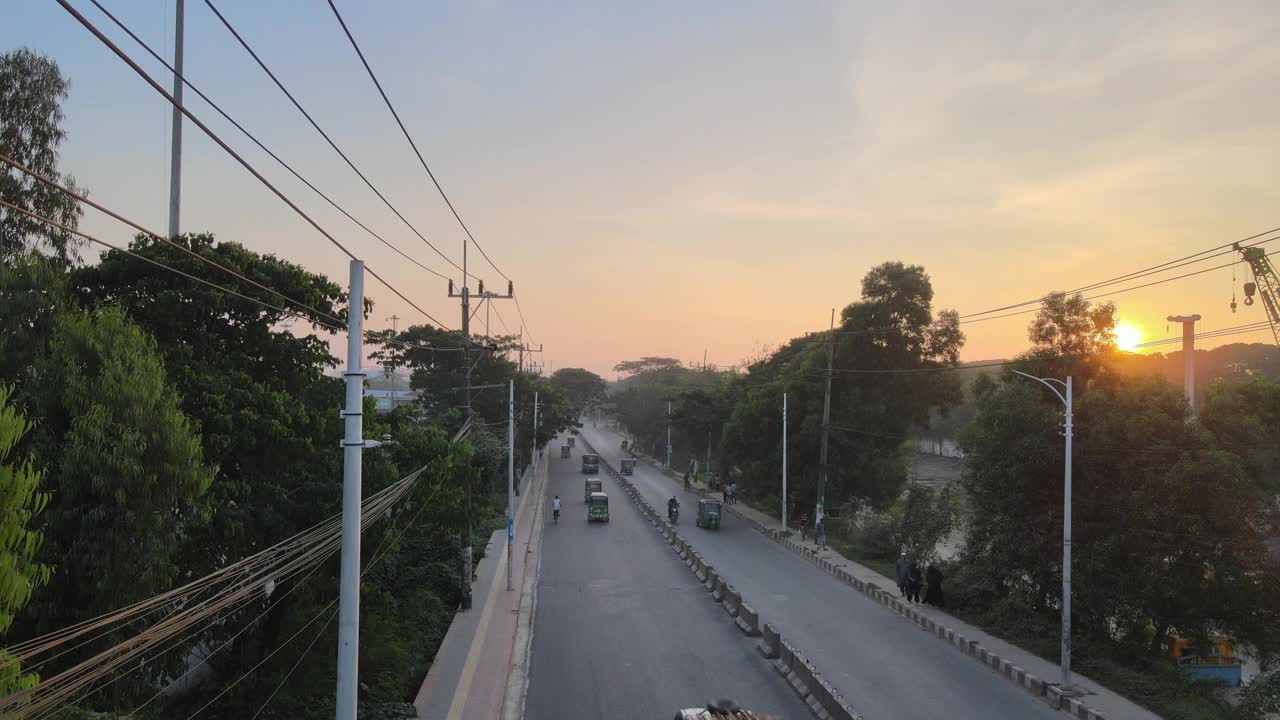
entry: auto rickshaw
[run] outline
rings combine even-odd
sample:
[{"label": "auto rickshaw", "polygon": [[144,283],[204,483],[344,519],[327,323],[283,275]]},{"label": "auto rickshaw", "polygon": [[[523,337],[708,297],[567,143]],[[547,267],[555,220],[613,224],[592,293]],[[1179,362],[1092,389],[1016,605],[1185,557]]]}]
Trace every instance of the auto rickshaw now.
[{"label": "auto rickshaw", "polygon": [[709,529],[719,529],[721,516],[721,502],[716,500],[707,498],[698,499],[697,511],[697,515],[695,523],[698,527]]},{"label": "auto rickshaw", "polygon": [[621,441],[621,451],[625,453],[627,451],[628,447],[628,441],[624,439],[624,440]]},{"label": "auto rickshaw", "polygon": [[571,449],[569,445],[566,444],[561,446],[560,451],[560,458],[569,458],[571,453]]},{"label": "auto rickshaw", "polygon": [[592,492],[589,496],[587,510],[587,518],[589,522],[598,520],[604,522],[609,522],[609,499],[607,494],[603,492]]},{"label": "auto rickshaw", "polygon": [[1179,637],[1170,638],[1168,642],[1169,657],[1177,663],[1179,668],[1197,680],[1215,681],[1235,687],[1242,686],[1243,660],[1237,656],[1234,645],[1224,637],[1210,637],[1208,648],[1202,648],[1207,653],[1202,655],[1191,640]]},{"label": "auto rickshaw", "polygon": [[571,437],[567,438],[567,443],[568,447],[572,448],[575,447],[575,438],[571,436]]},{"label": "auto rickshaw", "polygon": [[623,458],[620,462],[620,471],[622,475],[626,475],[628,476],[633,475],[635,462],[634,458]]},{"label": "auto rickshaw", "polygon": [[593,493],[598,493],[602,491],[602,481],[597,477],[590,477],[585,480],[584,487],[584,502],[589,502]]}]

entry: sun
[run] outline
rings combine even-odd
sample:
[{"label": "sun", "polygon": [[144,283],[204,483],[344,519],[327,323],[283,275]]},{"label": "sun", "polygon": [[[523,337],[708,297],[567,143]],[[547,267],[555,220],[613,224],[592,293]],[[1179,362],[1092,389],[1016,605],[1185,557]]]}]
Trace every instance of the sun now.
[{"label": "sun", "polygon": [[1129,323],[1119,323],[1114,329],[1114,334],[1117,348],[1123,351],[1130,352],[1136,351],[1137,347],[1142,341],[1144,334],[1142,330],[1137,326]]}]

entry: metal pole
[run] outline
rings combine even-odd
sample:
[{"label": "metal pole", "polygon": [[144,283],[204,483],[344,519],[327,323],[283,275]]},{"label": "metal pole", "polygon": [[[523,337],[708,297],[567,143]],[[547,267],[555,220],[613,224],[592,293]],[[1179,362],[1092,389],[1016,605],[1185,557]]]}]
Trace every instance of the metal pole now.
[{"label": "metal pole", "polygon": [[[472,540],[471,514],[472,473],[469,469],[464,475],[464,522],[462,543],[463,547],[463,576],[461,606],[463,610],[471,609],[473,601],[472,586],[472,559],[473,555]],[[466,402],[468,418],[471,419],[471,369],[469,331],[470,318],[469,301],[469,289],[466,284],[466,244],[464,240],[464,285],[461,292],[462,318],[461,323],[464,352],[464,363],[466,387]]]},{"label": "metal pole", "polygon": [[830,417],[831,389],[833,370],[834,344],[834,307],[831,312],[831,333],[828,338],[827,372],[826,370],[819,469],[819,479],[815,512],[814,527],[821,521],[823,517],[826,486],[828,479],[828,441]]},{"label": "metal pole", "polygon": [[787,520],[788,501],[787,488],[787,420],[788,422],[787,394],[783,393],[783,400],[782,446],[782,515],[781,513],[783,533],[787,531]]},{"label": "metal pole", "polygon": [[[532,486],[532,480],[537,471],[538,448],[537,443],[539,393],[535,391],[533,417],[533,432],[531,446],[531,457],[530,486]],[[517,496],[520,490],[517,487]]]},{"label": "metal pole", "polygon": [[176,0],[173,93],[174,102],[172,110],[171,152],[168,235],[172,238],[180,233],[181,160],[183,116],[181,111],[183,91],[184,21],[184,0]]},{"label": "metal pole", "polygon": [[1072,687],[1071,671],[1071,554],[1072,514],[1072,451],[1073,421],[1072,376],[1066,377],[1065,413],[1065,449],[1063,558],[1062,586],[1063,604],[1061,620],[1061,656],[1062,688],[1065,692]]},{"label": "metal pole", "polygon": [[362,432],[363,384],[364,375],[362,371],[363,261],[353,259],[350,264],[347,365],[344,375],[346,386],[346,406],[344,410],[344,469],[342,503],[340,588],[337,670],[336,720],[356,720],[357,707],[359,623],[360,535],[362,487],[361,469],[363,443]]},{"label": "metal pole", "polygon": [[671,441],[671,415],[672,405],[671,401],[668,401],[667,416],[668,421],[666,445],[666,467],[670,469],[671,465],[672,446]]},{"label": "metal pole", "polygon": [[508,543],[507,554],[507,591],[513,591],[512,565],[514,529],[513,501],[514,477],[514,380],[509,380],[509,411],[508,434],[508,483],[507,514]]}]

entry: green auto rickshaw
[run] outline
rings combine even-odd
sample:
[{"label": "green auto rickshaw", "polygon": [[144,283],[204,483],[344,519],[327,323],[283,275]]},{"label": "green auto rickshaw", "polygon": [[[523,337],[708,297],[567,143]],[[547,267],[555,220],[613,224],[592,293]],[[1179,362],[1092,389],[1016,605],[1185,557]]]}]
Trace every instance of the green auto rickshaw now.
[{"label": "green auto rickshaw", "polygon": [[584,502],[589,503],[593,494],[602,492],[602,483],[599,477],[590,477],[585,480],[584,487]]},{"label": "green auto rickshaw", "polygon": [[697,511],[697,515],[695,523],[698,527],[709,529],[719,529],[721,517],[721,502],[713,499],[704,498],[698,500]]},{"label": "green auto rickshaw", "polygon": [[620,474],[628,476],[633,475],[635,462],[634,458],[623,458],[620,462]]},{"label": "green auto rickshaw", "polygon": [[587,510],[587,516],[588,522],[596,521],[609,522],[609,499],[607,494],[603,492],[593,492],[589,495]]},{"label": "green auto rickshaw", "polygon": [[560,458],[569,458],[571,453],[571,449],[569,445],[565,444],[561,446],[561,451]]}]

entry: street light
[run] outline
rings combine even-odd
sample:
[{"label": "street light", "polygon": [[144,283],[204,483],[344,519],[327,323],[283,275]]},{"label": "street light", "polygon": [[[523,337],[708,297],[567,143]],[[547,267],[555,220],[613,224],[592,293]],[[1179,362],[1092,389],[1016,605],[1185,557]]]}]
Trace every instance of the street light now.
[{"label": "street light", "polygon": [[[1049,388],[1065,405],[1065,442],[1063,532],[1062,608],[1061,613],[1061,690],[1065,692],[1070,690],[1072,685],[1070,661],[1071,645],[1070,625],[1071,607],[1071,521],[1073,411],[1072,404],[1072,377],[1068,375],[1065,382],[1054,378],[1041,378],[1013,369],[1016,374],[1037,381]],[[1054,384],[1062,387],[1065,392],[1060,392]]]}]

